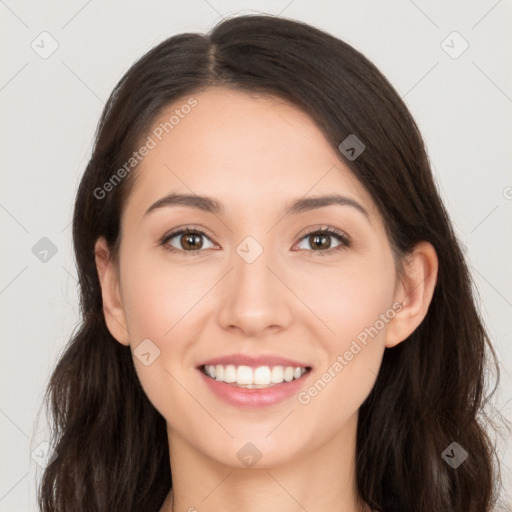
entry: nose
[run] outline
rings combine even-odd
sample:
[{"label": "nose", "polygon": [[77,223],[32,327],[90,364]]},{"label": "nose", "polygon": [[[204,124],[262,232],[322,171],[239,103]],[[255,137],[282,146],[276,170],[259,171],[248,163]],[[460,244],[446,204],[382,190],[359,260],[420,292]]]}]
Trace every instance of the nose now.
[{"label": "nose", "polygon": [[283,268],[279,265],[276,258],[272,258],[271,250],[264,250],[253,262],[242,253],[234,252],[232,260],[232,269],[223,281],[221,292],[222,297],[218,315],[218,320],[222,328],[233,331],[237,330],[246,337],[263,337],[269,331],[279,331],[287,328],[292,320],[293,294],[290,290],[292,283],[287,283],[290,279]]}]

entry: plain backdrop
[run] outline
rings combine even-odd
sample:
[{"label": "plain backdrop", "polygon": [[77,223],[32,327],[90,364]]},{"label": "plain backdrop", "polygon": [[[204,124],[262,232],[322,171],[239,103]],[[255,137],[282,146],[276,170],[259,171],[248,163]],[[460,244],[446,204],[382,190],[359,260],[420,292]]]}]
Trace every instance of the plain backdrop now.
[{"label": "plain backdrop", "polygon": [[[71,216],[76,189],[87,162],[96,125],[111,90],[134,61],[159,42],[177,33],[207,31],[223,16],[239,13],[266,12],[304,21],[325,30],[353,45],[375,63],[401,94],[423,133],[440,191],[465,249],[480,297],[480,307],[501,363],[501,386],[493,401],[500,413],[512,420],[512,175],[511,171],[512,111],[512,5],[510,0],[466,0],[326,1],[285,0],[273,1],[195,0],[184,2],[153,0],[147,2],[82,0],[37,3],[21,0],[1,0],[0,5],[2,64],[0,72],[1,146],[0,230],[1,234],[0,312],[1,316],[0,397],[0,512],[36,511],[35,485],[41,471],[36,454],[45,448],[46,431],[43,418],[36,422],[48,377],[79,318],[76,275],[71,244]],[[512,488],[510,432],[503,431],[499,444],[505,487]]]}]

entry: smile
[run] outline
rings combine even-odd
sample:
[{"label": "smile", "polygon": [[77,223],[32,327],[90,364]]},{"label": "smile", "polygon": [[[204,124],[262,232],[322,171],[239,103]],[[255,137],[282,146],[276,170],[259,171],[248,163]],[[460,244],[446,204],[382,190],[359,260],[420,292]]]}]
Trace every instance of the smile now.
[{"label": "smile", "polygon": [[215,365],[205,365],[201,366],[201,371],[208,377],[214,380],[242,388],[251,389],[259,389],[271,387],[287,382],[291,382],[297,380],[310,371],[310,367],[298,367],[275,365],[277,366],[259,366],[254,368],[244,365],[237,366],[232,364],[224,365],[219,364]]},{"label": "smile", "polygon": [[287,400],[296,394],[305,386],[305,382],[311,374],[311,368],[298,366],[262,366],[252,367],[244,365],[222,364],[204,365],[198,368],[198,372],[209,390],[224,402],[232,406],[243,408],[264,408]]}]

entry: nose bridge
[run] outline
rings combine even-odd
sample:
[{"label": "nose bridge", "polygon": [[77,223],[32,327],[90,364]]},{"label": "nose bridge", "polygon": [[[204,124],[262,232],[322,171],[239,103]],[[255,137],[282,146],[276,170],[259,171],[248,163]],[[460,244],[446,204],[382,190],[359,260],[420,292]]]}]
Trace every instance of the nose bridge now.
[{"label": "nose bridge", "polygon": [[220,308],[220,320],[224,327],[237,326],[248,334],[255,335],[258,331],[270,326],[278,326],[283,327],[289,322],[290,314],[288,307],[289,301],[287,288],[276,275],[280,274],[276,253],[269,247],[264,246],[266,238],[261,242],[252,236],[247,236],[235,248],[231,262],[233,268],[226,283],[227,287],[225,299]]},{"label": "nose bridge", "polygon": [[276,302],[282,292],[278,289],[276,276],[269,269],[275,267],[277,259],[272,249],[268,244],[268,237],[264,238],[260,236],[258,241],[255,237],[249,235],[240,242],[236,248],[232,261],[234,266],[233,273],[233,291],[238,294],[238,302],[247,300],[256,307],[260,307],[271,306],[271,302]]}]

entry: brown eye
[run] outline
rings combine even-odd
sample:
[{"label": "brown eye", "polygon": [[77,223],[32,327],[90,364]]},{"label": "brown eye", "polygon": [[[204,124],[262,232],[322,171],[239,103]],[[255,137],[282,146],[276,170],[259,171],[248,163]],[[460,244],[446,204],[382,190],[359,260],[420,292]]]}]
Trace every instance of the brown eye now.
[{"label": "brown eye", "polygon": [[[214,245],[207,236],[201,230],[186,228],[188,229],[181,229],[163,237],[161,244],[170,251],[180,253],[187,255],[198,255],[202,249],[210,248]],[[206,239],[211,244],[209,247],[204,244],[203,239]]]},{"label": "brown eye", "polygon": [[201,235],[194,233],[186,233],[181,235],[180,240],[180,244],[181,242],[183,248],[186,249],[196,250],[201,248],[202,244]]},{"label": "brown eye", "polygon": [[325,249],[325,250],[330,248],[331,244],[330,235],[322,234],[314,234],[308,236],[310,245],[312,248]]},{"label": "brown eye", "polygon": [[[310,252],[315,252],[315,255],[327,255],[342,249],[350,247],[351,243],[349,238],[343,233],[330,227],[323,229],[312,231],[306,234],[301,240],[306,240],[309,247]],[[335,239],[338,241],[337,245],[333,245],[332,239]],[[304,248],[305,247],[298,247],[304,249]]]},{"label": "brown eye", "polygon": [[[196,229],[186,228],[174,232],[163,237],[160,243],[166,248],[172,252],[180,253],[189,256],[199,255],[203,249],[212,248],[213,244],[206,234],[200,230]],[[323,229],[312,231],[303,236],[300,241],[306,240],[309,247],[305,249],[314,252],[318,255],[327,255],[339,250],[350,247],[351,243],[349,238],[343,233],[332,228]],[[203,240],[207,240],[211,245],[205,247]],[[338,244],[333,246],[333,239],[337,240]],[[304,249],[304,247],[298,248]]]}]

